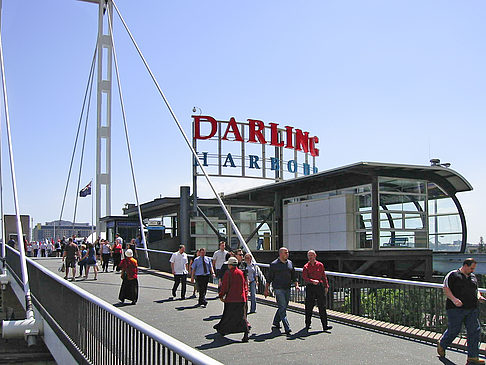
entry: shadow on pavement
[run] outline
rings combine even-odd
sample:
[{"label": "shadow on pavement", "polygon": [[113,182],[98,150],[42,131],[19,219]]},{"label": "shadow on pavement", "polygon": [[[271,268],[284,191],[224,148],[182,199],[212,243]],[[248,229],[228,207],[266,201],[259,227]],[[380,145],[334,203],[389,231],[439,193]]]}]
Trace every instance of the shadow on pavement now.
[{"label": "shadow on pavement", "polygon": [[207,339],[213,340],[213,342],[197,346],[195,348],[199,350],[204,350],[222,347],[225,346],[240,342],[241,341],[237,341],[230,339],[229,339],[217,333],[213,333],[205,336],[206,340]]},{"label": "shadow on pavement", "polygon": [[155,301],[153,302],[156,303],[162,304],[165,303],[170,302],[174,302],[175,300],[176,299],[166,298],[168,299],[163,299]]},{"label": "shadow on pavement", "polygon": [[254,341],[257,342],[265,342],[265,341],[273,339],[277,337],[282,336],[282,332],[280,330],[276,329],[272,329],[272,331],[268,333],[260,334],[259,335],[251,334],[249,338]]},{"label": "shadow on pavement", "polygon": [[132,306],[131,302],[127,302],[123,303],[122,302],[118,302],[114,304],[113,305],[113,306],[118,307]]},{"label": "shadow on pavement", "polygon": [[449,365],[457,365],[457,363],[453,362],[452,361],[447,359],[448,358],[444,358],[438,357],[439,361],[444,364]]},{"label": "shadow on pavement", "polygon": [[181,311],[189,309],[196,309],[202,307],[197,303],[191,306],[186,306],[176,307],[175,309],[179,311]]},{"label": "shadow on pavement", "polygon": [[203,318],[203,321],[210,321],[217,320],[222,318],[222,315],[213,315],[205,318]]},{"label": "shadow on pavement", "polygon": [[297,332],[290,335],[287,339],[290,340],[294,340],[299,339],[303,340],[307,337],[320,334],[323,333],[329,333],[331,332],[323,331],[308,331],[304,328]]}]

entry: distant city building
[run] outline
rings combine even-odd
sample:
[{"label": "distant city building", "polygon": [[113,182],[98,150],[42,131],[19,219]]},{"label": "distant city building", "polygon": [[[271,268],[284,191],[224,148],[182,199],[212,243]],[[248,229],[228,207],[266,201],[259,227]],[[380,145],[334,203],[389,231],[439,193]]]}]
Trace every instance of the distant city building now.
[{"label": "distant city building", "polygon": [[46,222],[44,226],[39,223],[34,227],[33,232],[33,240],[39,241],[47,238],[50,239],[55,238],[56,240],[62,238],[63,236],[68,237],[72,236],[74,234],[78,237],[86,237],[90,236],[92,232],[92,228],[96,230],[95,226],[92,227],[90,223],[77,223],[73,224],[72,222],[63,220],[58,220],[50,222]]}]

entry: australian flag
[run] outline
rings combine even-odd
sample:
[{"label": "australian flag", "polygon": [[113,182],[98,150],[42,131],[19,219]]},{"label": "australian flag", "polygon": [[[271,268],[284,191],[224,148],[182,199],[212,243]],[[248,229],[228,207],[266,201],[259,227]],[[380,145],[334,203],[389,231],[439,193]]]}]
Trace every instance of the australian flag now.
[{"label": "australian flag", "polygon": [[81,197],[86,197],[87,195],[91,195],[91,181],[89,184],[82,189],[80,190],[79,195]]}]

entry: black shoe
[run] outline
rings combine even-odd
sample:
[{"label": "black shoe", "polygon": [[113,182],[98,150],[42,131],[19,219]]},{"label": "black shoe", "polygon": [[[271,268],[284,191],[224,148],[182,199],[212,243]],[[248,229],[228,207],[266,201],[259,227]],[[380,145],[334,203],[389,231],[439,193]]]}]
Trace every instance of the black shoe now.
[{"label": "black shoe", "polygon": [[136,301],[132,301],[131,304],[134,305],[138,302]]},{"label": "black shoe", "polygon": [[305,328],[306,332],[307,331],[312,328],[311,327],[310,325],[306,325]]},{"label": "black shoe", "polygon": [[185,300],[185,296],[183,296],[182,295],[181,300]]},{"label": "black shoe", "polygon": [[245,333],[242,339],[242,342],[245,343],[249,341],[248,332],[245,332]]},{"label": "black shoe", "polygon": [[285,334],[288,336],[290,336],[292,332],[291,329],[289,329],[285,331]]},{"label": "black shoe", "polygon": [[281,328],[281,326],[279,325],[274,325],[276,324],[272,325],[272,330],[280,330]]},{"label": "black shoe", "polygon": [[326,326],[322,328],[324,329],[322,330],[326,331],[330,330],[334,327],[332,326]]}]

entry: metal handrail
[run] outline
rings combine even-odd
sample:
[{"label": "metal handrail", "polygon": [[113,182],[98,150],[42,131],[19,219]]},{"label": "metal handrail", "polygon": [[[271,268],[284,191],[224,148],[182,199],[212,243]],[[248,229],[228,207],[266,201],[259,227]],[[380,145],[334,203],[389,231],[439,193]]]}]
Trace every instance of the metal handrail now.
[{"label": "metal handrail", "polygon": [[[443,288],[443,284],[438,283],[407,280],[372,276],[356,274],[338,272],[330,271],[326,271],[326,276],[334,276],[347,278],[354,279],[365,280],[369,280],[386,283],[395,284],[410,285],[423,287],[436,288]],[[168,254],[172,254],[173,252],[166,251],[160,250],[147,249],[147,251],[151,252]],[[267,268],[270,266],[269,264],[257,263],[258,266]],[[479,288],[479,292],[486,293],[486,288]],[[301,268],[296,268],[294,269],[298,272],[302,272],[304,270]],[[194,256],[189,254],[188,254],[188,256]],[[143,250],[142,248],[137,250]]]},{"label": "metal handrail", "polygon": [[[210,357],[174,338],[149,325],[127,313],[117,308],[105,301],[93,295],[79,287],[65,280],[31,259],[27,258],[28,263],[35,267],[43,273],[62,285],[68,288],[86,300],[98,306],[140,332],[152,338],[169,349],[195,364],[222,365],[220,362]],[[18,254],[17,250],[7,247],[11,250]]]}]

